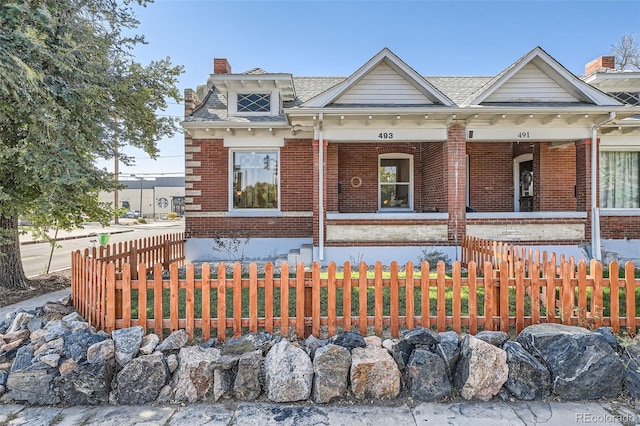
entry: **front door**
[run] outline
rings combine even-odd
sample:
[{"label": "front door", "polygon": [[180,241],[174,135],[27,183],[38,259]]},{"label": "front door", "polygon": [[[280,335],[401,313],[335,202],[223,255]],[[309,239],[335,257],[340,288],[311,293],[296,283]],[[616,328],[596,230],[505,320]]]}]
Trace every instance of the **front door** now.
[{"label": "front door", "polygon": [[533,211],[533,162],[531,159],[530,161],[519,162],[519,211],[524,212],[529,212]]}]

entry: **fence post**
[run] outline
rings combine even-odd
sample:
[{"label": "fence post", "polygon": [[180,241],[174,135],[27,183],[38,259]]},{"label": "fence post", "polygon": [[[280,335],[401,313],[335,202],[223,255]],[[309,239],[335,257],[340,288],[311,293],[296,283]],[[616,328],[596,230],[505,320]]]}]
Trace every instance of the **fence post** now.
[{"label": "fence post", "polygon": [[137,257],[137,244],[134,240],[134,242],[132,242],[131,247],[129,253],[129,264],[131,267],[131,279],[136,280],[138,279],[138,271],[137,264],[138,266]]},{"label": "fence post", "polygon": [[163,266],[164,270],[168,270],[169,269],[170,259],[171,261],[170,251],[171,247],[169,238],[165,238],[164,242],[163,257]]},{"label": "fence post", "polygon": [[[306,270],[304,273],[304,318],[312,318],[313,310],[312,312],[313,295],[312,280],[313,276],[313,272],[310,270]],[[304,332],[304,339],[308,338],[312,333],[313,328],[312,324],[305,321]]]}]

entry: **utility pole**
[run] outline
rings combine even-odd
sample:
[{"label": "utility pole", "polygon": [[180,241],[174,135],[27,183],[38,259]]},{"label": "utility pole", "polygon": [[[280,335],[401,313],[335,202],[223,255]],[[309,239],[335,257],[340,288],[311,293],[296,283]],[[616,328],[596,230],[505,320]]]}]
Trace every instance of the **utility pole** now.
[{"label": "utility pole", "polygon": [[114,146],[114,179],[115,183],[114,188],[114,224],[119,224],[118,206],[119,199],[118,201],[119,173],[119,163],[118,144],[116,139]]}]

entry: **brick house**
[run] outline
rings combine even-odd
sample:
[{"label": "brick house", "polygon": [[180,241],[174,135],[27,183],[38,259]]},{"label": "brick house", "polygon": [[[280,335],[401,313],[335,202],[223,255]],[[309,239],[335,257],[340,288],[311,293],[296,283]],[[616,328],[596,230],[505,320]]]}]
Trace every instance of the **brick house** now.
[{"label": "brick house", "polygon": [[[271,260],[281,258],[343,262],[347,260],[416,261],[423,248],[439,248],[455,259],[461,238],[466,235],[542,246],[578,256],[582,246],[600,253],[600,235],[609,239],[640,238],[640,207],[638,177],[630,184],[608,177],[618,162],[633,162],[637,154],[607,159],[606,192],[591,183],[601,181],[597,168],[591,169],[593,159],[608,157],[590,142],[599,138],[602,151],[635,153],[640,150],[640,129],[633,117],[639,108],[619,93],[640,93],[638,73],[614,73],[611,57],[602,57],[589,64],[583,79],[576,77],[538,46],[494,77],[424,77],[389,50],[383,49],[348,77],[297,77],[283,73],[268,73],[258,68],[234,74],[227,59],[214,59],[214,71],[203,86],[185,90],[186,224],[188,260],[223,260],[226,254],[214,249],[214,237],[230,238],[242,234],[251,237],[244,251],[247,258]],[[611,196],[622,186],[633,200],[614,202]]]}]

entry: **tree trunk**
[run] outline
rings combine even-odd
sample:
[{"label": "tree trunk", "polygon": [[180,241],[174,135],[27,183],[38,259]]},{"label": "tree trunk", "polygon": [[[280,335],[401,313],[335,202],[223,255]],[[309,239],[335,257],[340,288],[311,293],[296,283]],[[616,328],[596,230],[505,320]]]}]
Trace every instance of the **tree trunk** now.
[{"label": "tree trunk", "polygon": [[25,275],[22,264],[20,248],[18,222],[17,217],[6,217],[0,214],[0,296],[7,289],[22,289],[27,288],[28,280]]}]

